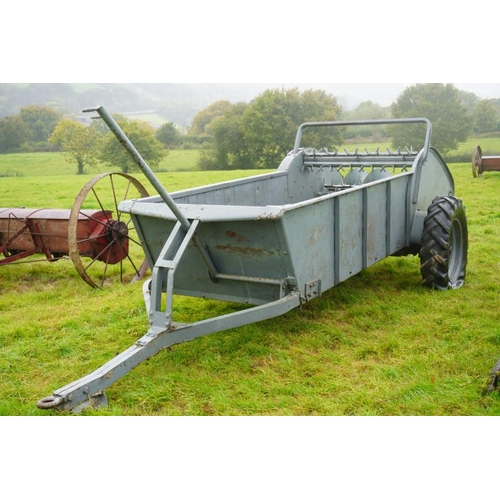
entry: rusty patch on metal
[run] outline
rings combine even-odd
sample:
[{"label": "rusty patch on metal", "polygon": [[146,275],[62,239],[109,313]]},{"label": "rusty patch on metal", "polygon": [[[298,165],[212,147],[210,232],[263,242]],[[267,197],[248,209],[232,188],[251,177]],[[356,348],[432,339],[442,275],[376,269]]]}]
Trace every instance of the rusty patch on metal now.
[{"label": "rusty patch on metal", "polygon": [[226,235],[229,237],[234,239],[239,242],[249,242],[250,240],[242,235],[239,234],[232,231],[226,231]]},{"label": "rusty patch on metal", "polygon": [[276,253],[274,251],[266,250],[262,248],[245,247],[228,245],[217,245],[215,248],[222,251],[230,253],[236,253],[244,255],[253,256],[272,256]]}]

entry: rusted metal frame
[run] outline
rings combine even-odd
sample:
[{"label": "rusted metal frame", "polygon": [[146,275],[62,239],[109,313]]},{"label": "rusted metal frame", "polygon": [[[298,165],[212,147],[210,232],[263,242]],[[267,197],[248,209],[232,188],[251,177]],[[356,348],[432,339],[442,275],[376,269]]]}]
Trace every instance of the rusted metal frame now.
[{"label": "rusted metal frame", "polygon": [[[13,255],[5,257],[5,258],[0,260],[0,265],[4,265],[9,264],[28,257],[37,253],[38,253],[36,249],[28,251],[27,251]],[[2,249],[2,252],[5,256],[5,253]]]},{"label": "rusted metal frame", "polygon": [[27,220],[30,227],[30,233],[33,239],[35,246],[39,251],[38,253],[43,253],[48,261],[52,260],[52,254],[49,249],[45,241],[44,236],[41,232],[37,221]]},{"label": "rusted metal frame", "polygon": [[492,157],[494,156],[484,157],[484,155],[481,159],[480,166],[480,170],[479,168],[480,174],[481,174],[486,171],[500,171],[500,157]]},{"label": "rusted metal frame", "polygon": [[5,255],[8,250],[8,246],[25,232],[28,232],[32,239],[33,240],[34,248],[14,255],[12,255],[0,260],[0,265],[8,264],[28,257],[35,254],[43,253],[48,261],[58,260],[54,259],[44,240],[43,236],[40,231],[38,224],[34,221],[28,219],[23,221],[24,226],[8,239],[0,248],[0,253]]},{"label": "rusted metal frame", "polygon": [[[5,243],[0,247],[0,252],[3,253],[8,250],[8,246],[16,239],[28,229],[28,225],[26,221],[25,225],[12,236],[7,239]],[[37,252],[32,252],[35,253]]]}]

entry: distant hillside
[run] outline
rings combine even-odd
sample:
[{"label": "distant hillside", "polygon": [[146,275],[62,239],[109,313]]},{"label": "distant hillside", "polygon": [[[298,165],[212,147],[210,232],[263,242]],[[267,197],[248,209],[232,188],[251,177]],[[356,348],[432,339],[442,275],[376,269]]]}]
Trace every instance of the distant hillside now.
[{"label": "distant hillside", "polygon": [[[233,102],[249,102],[267,88],[297,87],[301,90],[320,88],[337,97],[339,103],[346,109],[352,109],[361,102],[370,100],[384,106],[389,106],[405,88],[412,84],[398,83],[134,83],[128,84],[114,83],[0,83],[0,118],[18,114],[21,108],[33,104],[48,105],[65,114],[81,115],[81,109],[101,104],[105,105],[111,112],[132,115],[150,116],[150,121],[156,125],[169,120],[183,127],[189,126],[195,115],[218,100],[227,100]],[[500,83],[490,84],[455,84],[460,89],[476,93],[482,98],[498,98],[500,94]]]},{"label": "distant hillside", "polygon": [[172,121],[181,126],[188,126],[196,114],[217,100],[228,100],[232,102],[249,101],[264,89],[255,84],[177,83],[161,83],[151,84],[147,83],[127,84],[99,83],[89,84],[43,83],[21,84],[0,84],[0,117],[18,114],[21,107],[35,104],[51,106],[66,115],[71,114],[80,115],[82,109],[102,103],[110,112],[126,114],[151,112],[167,121]]}]

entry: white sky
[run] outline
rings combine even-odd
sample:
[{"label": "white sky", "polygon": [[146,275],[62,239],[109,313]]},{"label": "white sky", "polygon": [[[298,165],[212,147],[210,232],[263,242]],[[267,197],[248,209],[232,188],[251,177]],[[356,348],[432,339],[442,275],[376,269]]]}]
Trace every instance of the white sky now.
[{"label": "white sky", "polygon": [[[339,96],[343,96],[349,99],[350,105],[355,105],[361,101],[371,100],[385,106],[389,105],[396,100],[397,96],[413,83],[301,83],[297,84],[283,84],[286,86],[297,86],[311,88],[322,88],[327,90],[333,94]],[[462,90],[473,92],[481,98],[500,98],[500,83],[454,83],[456,87]],[[271,86],[282,85],[280,84],[268,84]],[[441,82],[444,83],[452,83],[454,82]]]}]

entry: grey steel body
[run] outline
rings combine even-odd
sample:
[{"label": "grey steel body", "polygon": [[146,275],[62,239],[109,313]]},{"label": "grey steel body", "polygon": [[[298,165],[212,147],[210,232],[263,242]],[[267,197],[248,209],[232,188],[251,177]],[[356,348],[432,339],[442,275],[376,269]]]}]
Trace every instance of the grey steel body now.
[{"label": "grey steel body", "polygon": [[[427,127],[425,146],[421,151],[345,153],[300,149],[302,132],[309,127],[389,123],[381,121],[316,123],[304,124],[299,130],[294,150],[284,159],[276,172],[168,194],[162,186],[157,197],[121,202],[119,210],[131,216],[152,271],[152,278],[143,286],[150,327],[146,335],[127,351],[86,377],[58,390],[38,403],[39,408],[65,410],[93,402],[95,397],[141,362],[167,347],[205,335],[278,316],[298,307],[388,256],[418,253],[428,208],[436,197],[454,196],[454,183],[450,171],[437,151],[430,147],[431,125],[427,119],[394,120],[390,123],[424,123]],[[235,302],[255,306],[233,314],[187,325],[179,325],[172,320],[174,295],[183,295]],[[124,134],[102,107],[95,109],[129,151],[155,187],[159,182],[139,155],[126,145]]]}]

